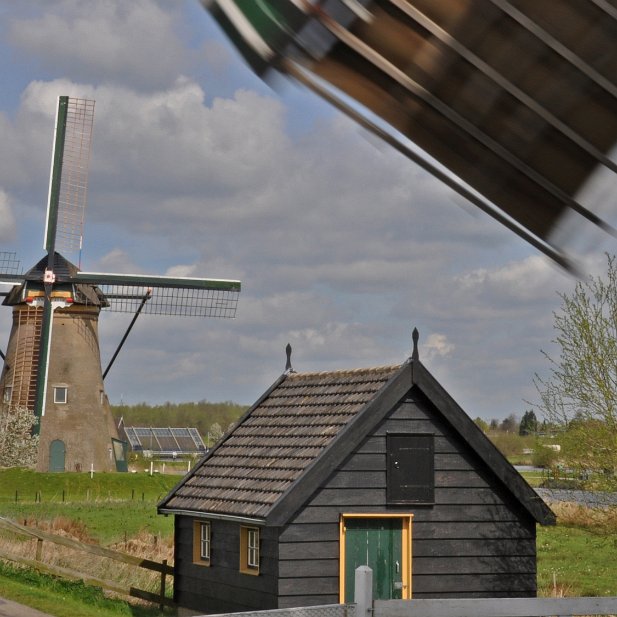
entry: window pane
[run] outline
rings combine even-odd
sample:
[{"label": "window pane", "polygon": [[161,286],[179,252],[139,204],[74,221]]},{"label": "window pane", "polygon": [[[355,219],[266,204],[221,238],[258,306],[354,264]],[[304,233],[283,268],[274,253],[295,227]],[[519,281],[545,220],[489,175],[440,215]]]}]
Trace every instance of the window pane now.
[{"label": "window pane", "polygon": [[247,562],[249,567],[257,568],[259,564],[259,531],[255,529],[248,529],[248,557]]},{"label": "window pane", "polygon": [[201,530],[200,555],[202,559],[209,560],[210,558],[210,523],[201,523]]},{"label": "window pane", "polygon": [[54,403],[63,404],[67,402],[67,396],[68,388],[61,386],[55,386],[54,389]]}]

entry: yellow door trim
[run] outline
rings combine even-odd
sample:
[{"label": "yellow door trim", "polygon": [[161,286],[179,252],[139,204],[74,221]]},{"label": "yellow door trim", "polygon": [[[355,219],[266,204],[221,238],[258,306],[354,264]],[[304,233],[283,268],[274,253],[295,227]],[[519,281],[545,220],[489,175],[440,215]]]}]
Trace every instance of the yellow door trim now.
[{"label": "yellow door trim", "polygon": [[340,515],[339,526],[339,603],[345,603],[345,533],[346,531],[345,520],[353,518],[381,519],[392,518],[402,519],[402,536],[401,540],[402,552],[402,580],[403,584],[402,595],[402,599],[411,599],[412,595],[412,570],[411,566],[412,550],[412,527],[413,513],[344,513]]}]

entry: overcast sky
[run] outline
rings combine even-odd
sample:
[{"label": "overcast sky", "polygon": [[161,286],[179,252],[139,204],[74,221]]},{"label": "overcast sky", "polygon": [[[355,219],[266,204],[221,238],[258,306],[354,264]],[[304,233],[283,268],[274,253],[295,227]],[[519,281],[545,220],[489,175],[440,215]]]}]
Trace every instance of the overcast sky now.
[{"label": "overcast sky", "polygon": [[[286,342],[292,343],[294,370],[307,371],[353,368],[400,363],[410,356],[412,327],[420,330],[420,359],[471,417],[498,418],[525,412],[524,399],[534,398],[533,374],[547,368],[540,349],[551,349],[553,311],[559,307],[558,291],[567,292],[575,283],[522,241],[395,152],[377,142],[308,91],[283,80],[274,91],[252,74],[197,0],[102,0],[0,0],[0,250],[16,251],[26,270],[43,256],[42,240],[57,95],[94,98],[96,108],[82,268],[89,271],[136,272],[241,279],[242,291],[236,320],[141,317],[105,384],[112,403],[210,400],[251,404],[284,371]],[[107,313],[101,317],[101,348],[105,366],[132,316]],[[597,272],[614,245],[595,242],[585,257],[588,270]],[[11,310],[0,311],[0,349],[6,350]]]}]

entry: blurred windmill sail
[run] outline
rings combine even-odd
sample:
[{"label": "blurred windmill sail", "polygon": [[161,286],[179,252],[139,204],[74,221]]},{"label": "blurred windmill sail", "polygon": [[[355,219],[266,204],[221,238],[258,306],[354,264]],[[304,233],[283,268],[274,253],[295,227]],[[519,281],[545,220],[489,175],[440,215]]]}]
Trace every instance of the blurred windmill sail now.
[{"label": "blurred windmill sail", "polygon": [[[77,252],[81,255],[95,101],[60,96],[58,100],[44,241],[45,256],[24,274],[14,253],[0,254],[0,283],[12,285],[3,294],[3,305],[12,307],[13,321],[0,380],[0,413],[9,413],[17,407],[27,407],[39,418],[40,440],[37,467],[38,471],[76,471],[90,469],[98,471],[126,470],[126,463],[104,386],[104,379],[140,313],[175,316],[235,318],[241,283],[236,280],[83,272],[58,251]],[[101,366],[98,335],[98,317],[103,309],[135,314],[104,375]]]},{"label": "blurred windmill sail", "polygon": [[577,235],[590,226],[617,236],[611,222],[600,217],[594,204],[581,203],[578,196],[598,169],[606,170],[614,184],[617,165],[610,153],[617,139],[617,10],[605,2],[573,0],[540,3],[535,0],[325,0],[315,1],[302,0],[206,0],[202,1],[256,72],[265,77],[273,70],[292,76],[359,122],[567,269],[575,268],[560,228],[572,219]]}]

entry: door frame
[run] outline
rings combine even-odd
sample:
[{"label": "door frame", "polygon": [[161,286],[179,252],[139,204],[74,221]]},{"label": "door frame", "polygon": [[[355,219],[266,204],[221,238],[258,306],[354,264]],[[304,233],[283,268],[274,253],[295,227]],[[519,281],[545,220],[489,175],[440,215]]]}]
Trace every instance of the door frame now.
[{"label": "door frame", "polygon": [[393,518],[400,519],[402,523],[402,534],[401,541],[402,559],[401,570],[403,587],[402,592],[402,599],[411,599],[412,595],[412,570],[411,566],[412,550],[412,527],[413,513],[406,512],[402,513],[341,513],[339,521],[339,603],[345,603],[345,569],[346,565],[345,552],[345,534],[346,530],[345,521],[349,519],[391,519]]}]

